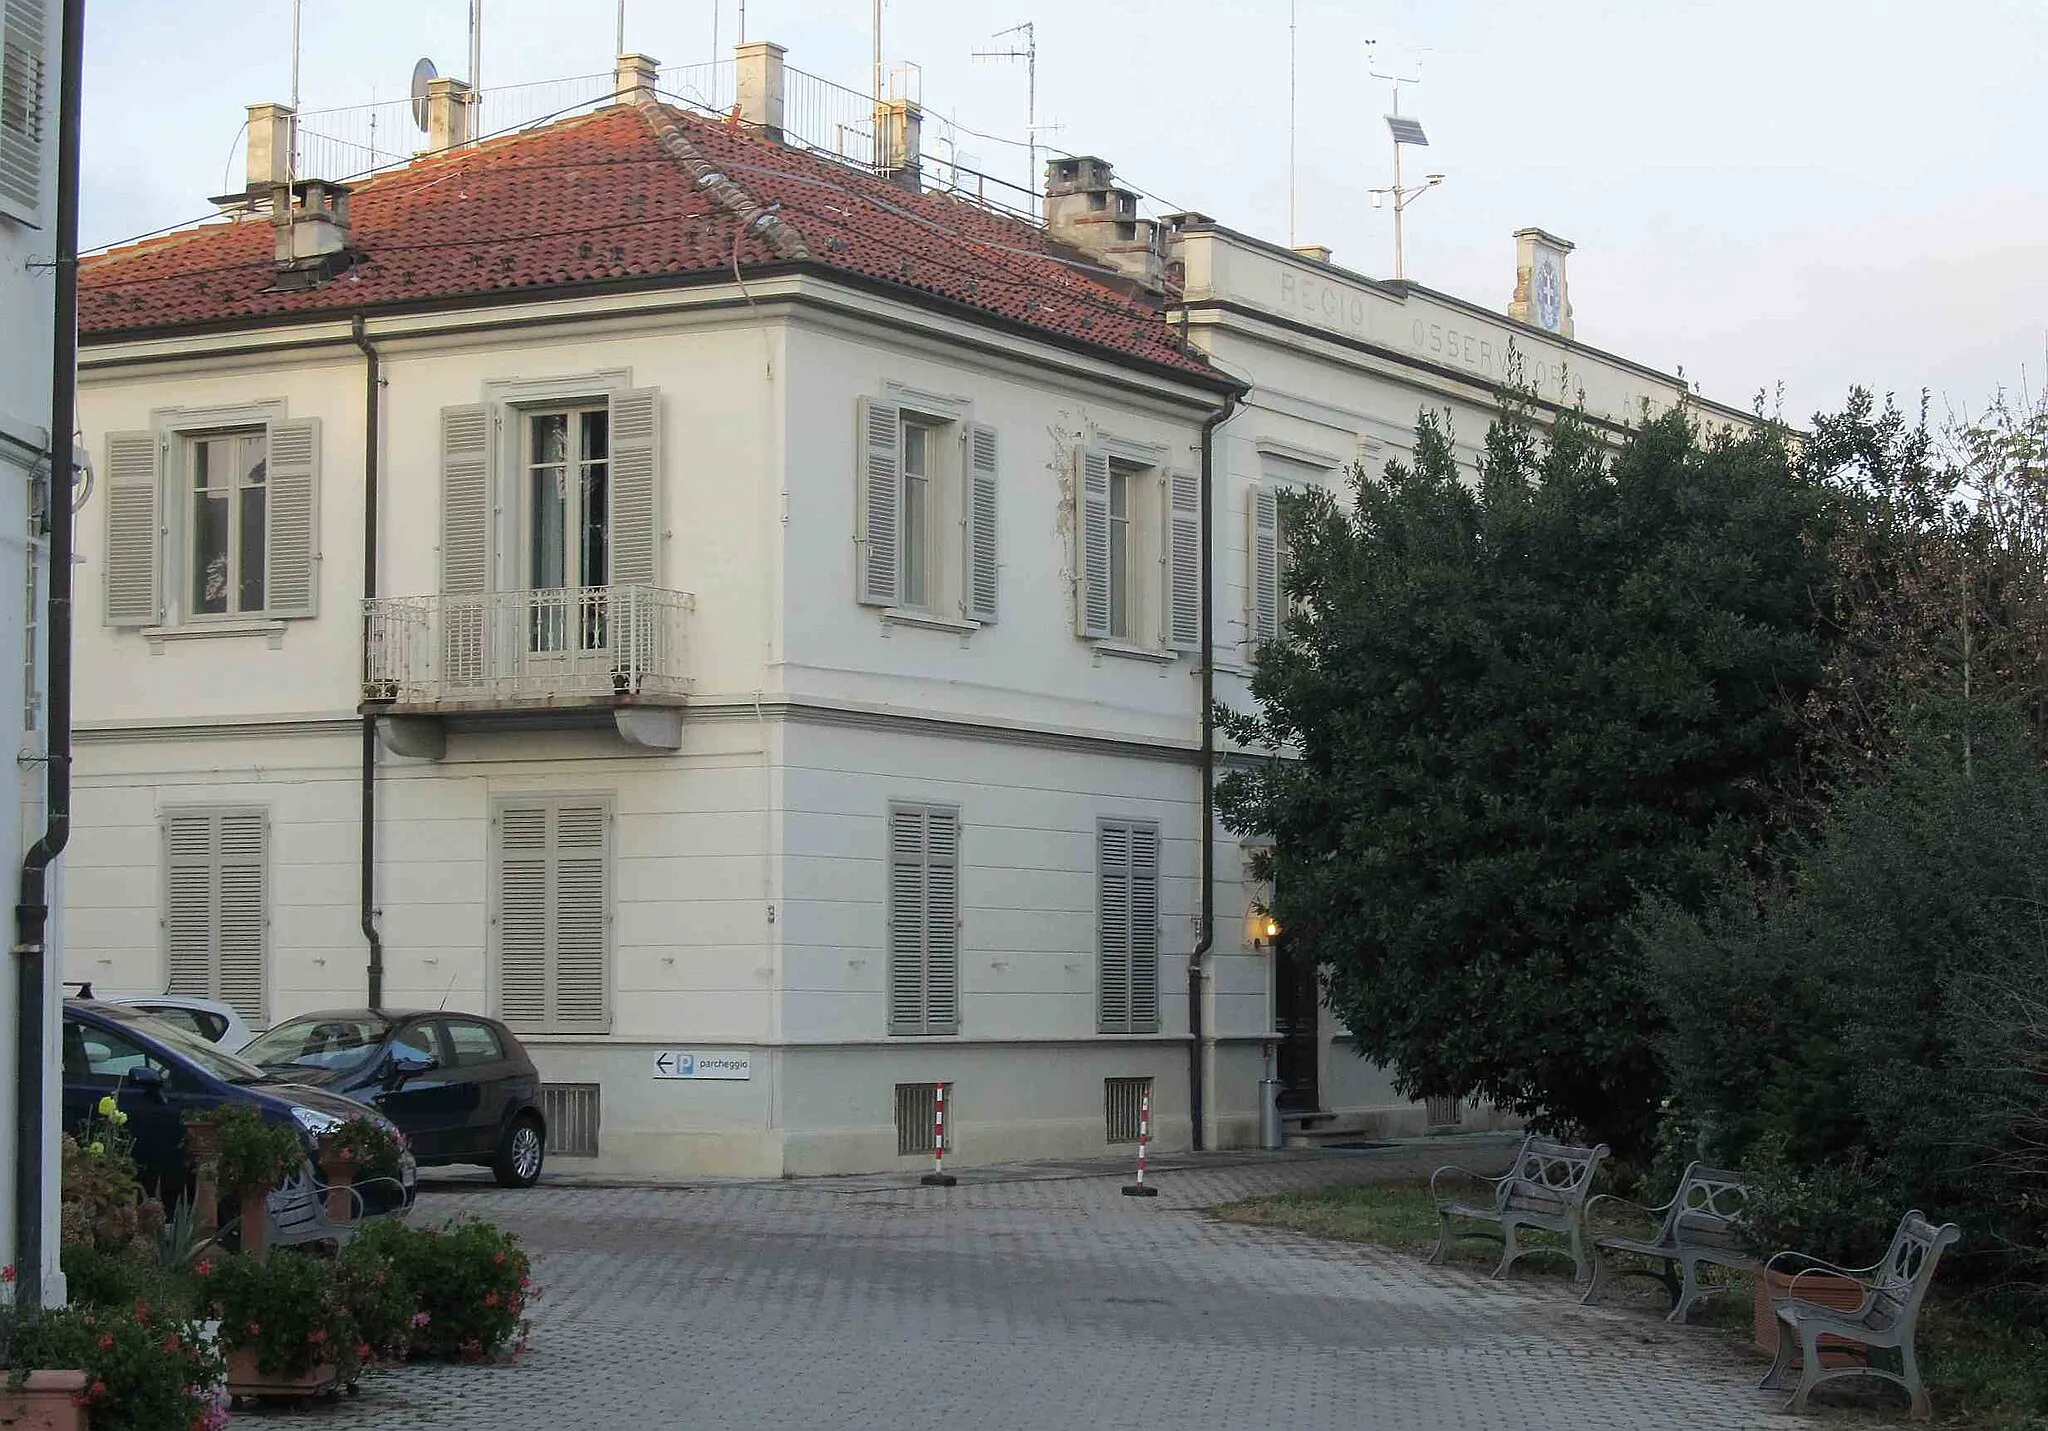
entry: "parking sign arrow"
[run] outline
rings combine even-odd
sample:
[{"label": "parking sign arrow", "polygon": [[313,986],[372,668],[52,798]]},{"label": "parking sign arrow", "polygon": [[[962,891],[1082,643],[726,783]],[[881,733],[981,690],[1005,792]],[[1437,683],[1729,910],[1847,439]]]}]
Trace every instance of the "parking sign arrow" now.
[{"label": "parking sign arrow", "polygon": [[675,1071],[673,1054],[668,1052],[659,1053],[656,1060],[657,1072],[663,1075],[670,1075]]}]

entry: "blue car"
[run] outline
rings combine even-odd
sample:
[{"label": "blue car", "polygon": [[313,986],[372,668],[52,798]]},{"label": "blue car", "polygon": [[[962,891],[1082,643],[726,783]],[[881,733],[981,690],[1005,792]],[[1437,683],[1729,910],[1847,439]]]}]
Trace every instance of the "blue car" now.
[{"label": "blue car", "polygon": [[[317,1176],[316,1138],[350,1120],[367,1117],[395,1132],[395,1127],[378,1111],[333,1092],[288,1081],[209,1042],[131,1007],[85,999],[66,999],[63,1012],[64,1125],[76,1130],[92,1116],[100,1100],[111,1093],[127,1117],[140,1179],[168,1203],[184,1198],[192,1183],[184,1148],[184,1116],[189,1112],[232,1105],[253,1107],[266,1122],[296,1126]],[[366,1212],[388,1211],[411,1205],[417,1173],[409,1152],[402,1159],[399,1188],[365,1188]]]}]

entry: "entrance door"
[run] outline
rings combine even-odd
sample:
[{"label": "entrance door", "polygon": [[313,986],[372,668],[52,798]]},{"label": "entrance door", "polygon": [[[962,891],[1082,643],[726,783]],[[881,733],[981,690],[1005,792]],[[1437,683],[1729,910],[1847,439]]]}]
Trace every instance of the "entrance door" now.
[{"label": "entrance door", "polygon": [[605,586],[608,582],[608,408],[528,413],[521,510],[524,589],[530,593],[525,647],[532,657],[569,656],[579,652],[603,650],[606,644]]},{"label": "entrance door", "polygon": [[1275,1075],[1284,1085],[1278,1097],[1281,1108],[1292,1111],[1320,1111],[1318,1036],[1320,993],[1317,969],[1311,960],[1293,955],[1291,944],[1283,934],[1277,937],[1274,950],[1275,980],[1275,1033],[1277,1037],[1277,1065]]}]

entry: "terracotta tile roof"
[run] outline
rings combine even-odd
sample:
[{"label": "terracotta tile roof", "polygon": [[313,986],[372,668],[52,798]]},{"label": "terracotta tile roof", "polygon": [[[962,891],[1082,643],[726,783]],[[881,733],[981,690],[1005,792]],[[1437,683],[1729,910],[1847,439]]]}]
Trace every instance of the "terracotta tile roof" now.
[{"label": "terracotta tile roof", "polygon": [[84,335],[220,326],[295,315],[316,316],[610,283],[653,281],[773,265],[810,264],[1034,327],[1060,339],[1226,383],[1219,373],[1183,348],[1156,308],[1095,277],[1035,227],[945,195],[917,194],[851,167],[674,108],[622,105],[430,158],[353,185],[350,218],[361,258],[351,270],[308,291],[272,291],[272,229],[264,217],[217,221],[86,259],[81,271],[80,322]]}]

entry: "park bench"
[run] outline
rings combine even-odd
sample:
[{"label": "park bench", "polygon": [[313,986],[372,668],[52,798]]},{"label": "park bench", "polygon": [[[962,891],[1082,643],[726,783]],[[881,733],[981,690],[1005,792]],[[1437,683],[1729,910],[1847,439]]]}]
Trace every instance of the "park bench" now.
[{"label": "park bench", "polygon": [[[1474,1221],[1496,1225],[1504,1245],[1502,1259],[1492,1275],[1501,1279],[1516,1259],[1529,1253],[1563,1251],[1547,1245],[1520,1246],[1516,1230],[1526,1228],[1562,1233],[1568,1238],[1577,1281],[1588,1277],[1583,1245],[1582,1212],[1599,1163],[1609,1154],[1608,1146],[1575,1147],[1531,1135],[1524,1139],[1508,1172],[1494,1179],[1455,1165],[1440,1166],[1432,1176],[1430,1187],[1442,1224],[1438,1245],[1428,1261],[1439,1265],[1446,1260],[1454,1236],[1494,1236],[1485,1229],[1454,1233],[1455,1221]],[[1468,1200],[1443,1192],[1443,1180],[1450,1176],[1493,1185],[1490,1200]]]},{"label": "park bench", "polygon": [[[1751,1193],[1737,1173],[1708,1167],[1697,1161],[1687,1167],[1671,1200],[1653,1208],[1612,1195],[1595,1196],[1586,1203],[1585,1220],[1592,1247],[1592,1278],[1581,1302],[1592,1303],[1604,1289],[1609,1273],[1608,1253],[1623,1253],[1656,1261],[1656,1269],[1623,1265],[1616,1271],[1660,1277],[1673,1292],[1674,1304],[1666,1320],[1682,1324],[1703,1293],[1697,1272],[1702,1262],[1753,1272],[1759,1265],[1736,1221]],[[1602,1212],[1623,1212],[1629,1216],[1658,1223],[1649,1236],[1632,1235],[1627,1231],[1602,1231],[1598,1223]],[[1671,1278],[1674,1266],[1681,1272],[1676,1285]]]},{"label": "park bench", "polygon": [[[1933,1225],[1916,1209],[1904,1216],[1884,1257],[1867,1268],[1844,1269],[1795,1251],[1779,1252],[1766,1263],[1767,1273],[1799,1267],[1784,1296],[1772,1303],[1779,1328],[1777,1356],[1761,1387],[1782,1390],[1795,1353],[1801,1360],[1801,1376],[1786,1409],[1802,1412],[1812,1390],[1822,1382],[1861,1374],[1889,1380],[1907,1391],[1916,1420],[1930,1416],[1930,1406],[1915,1360],[1916,1320],[1942,1251],[1961,1236],[1956,1224]],[[1807,1275],[1830,1275],[1861,1283],[1866,1292],[1859,1306],[1843,1312],[1799,1299],[1798,1282]],[[1900,1370],[1895,1372],[1866,1363],[1824,1367],[1819,1342],[1824,1335],[1869,1349],[1896,1349]]]}]

